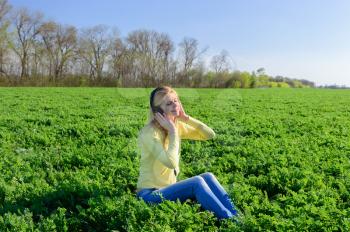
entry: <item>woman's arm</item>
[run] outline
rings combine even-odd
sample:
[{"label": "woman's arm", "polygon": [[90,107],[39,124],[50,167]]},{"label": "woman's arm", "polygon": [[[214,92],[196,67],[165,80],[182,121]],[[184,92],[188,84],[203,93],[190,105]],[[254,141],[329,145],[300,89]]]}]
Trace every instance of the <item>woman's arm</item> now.
[{"label": "woman's arm", "polygon": [[169,141],[168,148],[169,149],[165,150],[162,144],[162,142],[158,134],[154,132],[148,133],[143,134],[141,138],[141,143],[144,147],[146,149],[153,155],[155,155],[157,159],[167,167],[173,169],[177,168],[179,165],[179,144],[178,133],[176,130],[172,132],[169,132]]},{"label": "woman's arm", "polygon": [[216,135],[214,131],[208,126],[202,122],[190,116],[189,116],[187,120],[182,118],[179,118],[178,126],[180,138],[182,139],[203,140],[207,140],[215,138]]}]

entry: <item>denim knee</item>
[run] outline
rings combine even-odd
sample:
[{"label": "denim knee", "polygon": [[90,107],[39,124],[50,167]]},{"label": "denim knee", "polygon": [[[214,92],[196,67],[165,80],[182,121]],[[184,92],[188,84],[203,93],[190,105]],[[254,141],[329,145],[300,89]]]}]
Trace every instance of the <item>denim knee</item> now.
[{"label": "denim knee", "polygon": [[200,175],[203,177],[214,179],[216,178],[214,174],[211,172],[206,172]]},{"label": "denim knee", "polygon": [[195,188],[204,186],[205,184],[206,186],[206,181],[202,178],[204,177],[199,176],[195,176],[193,177],[194,185]]}]

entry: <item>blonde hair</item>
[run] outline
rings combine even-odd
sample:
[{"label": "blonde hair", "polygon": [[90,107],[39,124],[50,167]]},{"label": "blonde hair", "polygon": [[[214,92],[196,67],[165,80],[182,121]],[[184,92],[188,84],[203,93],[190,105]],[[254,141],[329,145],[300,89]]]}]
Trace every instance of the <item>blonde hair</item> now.
[{"label": "blonde hair", "polygon": [[148,124],[155,127],[159,129],[166,135],[167,135],[167,130],[162,127],[155,118],[154,115],[153,109],[151,108],[159,107],[164,100],[164,97],[167,95],[172,93],[176,95],[178,99],[178,95],[174,89],[169,86],[162,86],[154,89],[151,93],[150,97],[150,101],[148,117],[147,124]]}]

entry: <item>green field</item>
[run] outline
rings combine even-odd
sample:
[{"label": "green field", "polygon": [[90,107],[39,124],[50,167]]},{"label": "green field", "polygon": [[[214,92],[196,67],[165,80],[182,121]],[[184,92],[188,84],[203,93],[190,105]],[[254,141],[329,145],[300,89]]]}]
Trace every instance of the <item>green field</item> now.
[{"label": "green field", "polygon": [[182,140],[179,180],[209,171],[215,174],[243,215],[240,224],[227,220],[218,222],[212,213],[201,209],[199,205],[191,201],[184,203],[166,201],[158,205],[150,206],[135,197],[140,155],[136,145],[137,132],[146,123],[150,89],[78,88],[0,88],[0,231],[202,231],[350,231],[350,90],[297,89],[177,89],[186,113],[210,126],[217,134],[216,139],[205,141]]}]

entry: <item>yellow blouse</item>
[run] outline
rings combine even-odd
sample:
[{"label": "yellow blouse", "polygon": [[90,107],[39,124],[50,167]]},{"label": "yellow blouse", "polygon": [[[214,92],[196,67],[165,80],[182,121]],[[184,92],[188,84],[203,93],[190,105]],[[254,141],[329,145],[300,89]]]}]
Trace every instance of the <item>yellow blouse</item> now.
[{"label": "yellow blouse", "polygon": [[143,188],[161,188],[177,182],[176,178],[180,171],[179,169],[180,147],[181,139],[204,140],[208,140],[214,138],[216,135],[212,129],[202,122],[190,116],[187,121],[178,118],[175,122],[176,129],[174,134],[169,135],[164,138],[161,132],[156,128],[149,124],[148,124],[141,129],[138,136],[138,147],[141,151],[140,168],[137,186],[137,192]]}]

